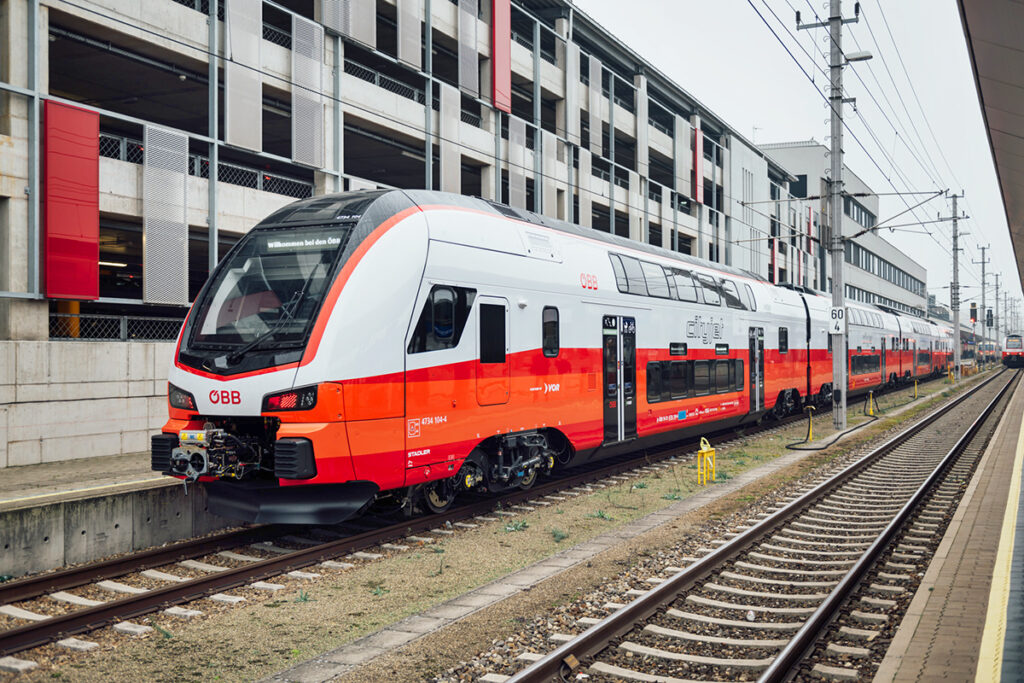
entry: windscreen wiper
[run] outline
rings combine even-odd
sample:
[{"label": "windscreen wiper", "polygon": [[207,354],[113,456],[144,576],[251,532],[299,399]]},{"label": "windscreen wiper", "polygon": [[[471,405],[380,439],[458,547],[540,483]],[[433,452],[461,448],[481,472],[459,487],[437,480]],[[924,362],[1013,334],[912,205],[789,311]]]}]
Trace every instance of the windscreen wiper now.
[{"label": "windscreen wiper", "polygon": [[261,345],[266,340],[273,337],[288,322],[294,320],[294,314],[307,293],[308,279],[303,288],[295,292],[289,301],[279,307],[282,312],[278,319],[263,333],[241,347],[226,356],[227,362],[232,365],[238,363],[245,354]]}]

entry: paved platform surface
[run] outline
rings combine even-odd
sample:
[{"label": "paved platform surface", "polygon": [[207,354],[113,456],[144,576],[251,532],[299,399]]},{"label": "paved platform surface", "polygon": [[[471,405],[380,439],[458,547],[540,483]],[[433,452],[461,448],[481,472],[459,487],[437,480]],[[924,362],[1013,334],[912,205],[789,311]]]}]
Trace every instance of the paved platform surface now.
[{"label": "paved platform surface", "polygon": [[61,499],[73,499],[107,493],[113,493],[167,484],[171,479],[150,470],[150,453],[142,453],[115,455],[5,468],[0,471],[0,510],[42,505]]},{"label": "paved platform surface", "polygon": [[[1021,468],[1024,410],[1024,382],[1018,386],[936,554],[876,676],[875,681],[958,681],[1019,680],[1024,671],[1024,519],[1018,513]],[[1009,572],[1011,554],[1014,572]]]}]

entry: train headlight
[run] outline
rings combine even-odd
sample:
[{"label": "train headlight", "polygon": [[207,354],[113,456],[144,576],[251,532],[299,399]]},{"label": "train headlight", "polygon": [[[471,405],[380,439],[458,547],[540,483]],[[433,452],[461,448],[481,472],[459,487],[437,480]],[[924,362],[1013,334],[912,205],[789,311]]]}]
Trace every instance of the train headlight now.
[{"label": "train headlight", "polygon": [[317,397],[317,385],[310,386],[267,395],[263,400],[262,412],[271,412],[305,410],[311,409],[316,405]]},{"label": "train headlight", "polygon": [[174,408],[185,410],[196,410],[196,403],[192,394],[179,388],[172,384],[168,383],[168,397],[170,405]]}]

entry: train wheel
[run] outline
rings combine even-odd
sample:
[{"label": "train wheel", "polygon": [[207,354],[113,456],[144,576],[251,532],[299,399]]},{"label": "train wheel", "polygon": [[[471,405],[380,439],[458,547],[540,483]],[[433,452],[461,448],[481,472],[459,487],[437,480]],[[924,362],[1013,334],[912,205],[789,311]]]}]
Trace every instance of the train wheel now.
[{"label": "train wheel", "polygon": [[529,489],[536,483],[538,476],[538,469],[534,468],[524,475],[518,485],[522,489]]},{"label": "train wheel", "polygon": [[432,513],[442,513],[450,507],[455,498],[456,493],[452,478],[447,478],[425,484],[423,491],[425,504]]}]

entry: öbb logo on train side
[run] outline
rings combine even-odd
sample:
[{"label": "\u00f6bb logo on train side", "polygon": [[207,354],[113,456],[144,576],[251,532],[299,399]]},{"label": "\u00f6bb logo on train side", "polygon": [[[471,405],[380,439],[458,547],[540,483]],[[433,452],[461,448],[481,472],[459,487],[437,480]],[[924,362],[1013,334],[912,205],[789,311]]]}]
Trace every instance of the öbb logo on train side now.
[{"label": "\u00f6bb logo on train side", "polygon": [[598,285],[597,276],[589,273],[581,273],[579,277],[582,288],[589,290],[598,290]]},{"label": "\u00f6bb logo on train side", "polygon": [[216,390],[212,390],[209,395],[210,402],[214,404],[224,404],[222,405],[232,404],[236,405],[241,403],[240,391]]}]

